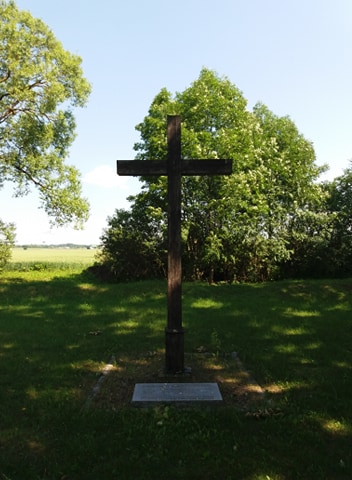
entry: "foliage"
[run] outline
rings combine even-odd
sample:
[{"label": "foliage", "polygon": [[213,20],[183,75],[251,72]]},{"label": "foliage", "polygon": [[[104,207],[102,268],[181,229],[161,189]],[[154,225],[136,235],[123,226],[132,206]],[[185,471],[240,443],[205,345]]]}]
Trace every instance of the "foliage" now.
[{"label": "foliage", "polygon": [[282,268],[285,276],[305,278],[310,277],[320,278],[325,277],[344,277],[352,275],[352,218],[351,214],[352,208],[352,169],[350,165],[342,175],[329,182],[323,183],[320,187],[321,193],[320,197],[321,201],[319,205],[315,204],[306,210],[302,209],[298,211],[294,220],[295,226],[291,236],[291,245],[294,252],[290,259]]},{"label": "foliage", "polygon": [[330,268],[334,274],[338,273],[340,275],[349,276],[352,272],[352,164],[351,162],[349,168],[345,169],[344,173],[333,181],[329,186],[328,210],[334,215],[333,229],[329,246],[330,256],[331,261],[329,262]]},{"label": "foliage", "polygon": [[136,214],[137,206],[135,206],[133,214],[127,211],[117,209],[113,217],[108,218],[108,227],[103,234],[101,238],[105,246],[103,251],[98,257],[98,261],[90,270],[106,280],[123,279],[125,280],[155,278],[165,275],[166,263],[166,252],[164,243],[164,239],[155,228],[153,220],[153,215],[148,216],[144,215],[140,216]]},{"label": "foliage", "polygon": [[4,267],[9,261],[11,257],[11,251],[14,246],[15,238],[15,227],[13,223],[7,224],[0,219],[0,268]]},{"label": "foliage", "polygon": [[50,217],[53,224],[62,225],[72,222],[78,229],[87,218],[89,210],[88,203],[81,195],[80,175],[76,168],[64,163],[69,148],[75,137],[75,121],[71,107],[84,106],[90,92],[90,85],[82,74],[81,59],[77,56],[67,52],[49,29],[41,20],[33,18],[28,12],[19,10],[13,1],[0,0],[0,17],[1,21],[0,40],[0,185],[9,180],[15,184],[15,196],[27,195],[32,185],[38,189],[41,205]]},{"label": "foliage", "polygon": [[[186,90],[173,96],[163,88],[152,103],[147,116],[137,127],[142,139],[135,146],[136,158],[144,160],[159,160],[166,157],[166,114],[180,114],[182,119],[182,152],[184,158],[233,158],[233,173],[230,177],[218,176],[184,177],[182,184],[183,204],[182,215],[183,271],[186,278],[195,279],[253,281],[277,278],[295,251],[294,237],[309,227],[301,225],[320,211],[323,200],[322,190],[316,181],[323,168],[316,166],[313,145],[303,137],[289,117],[277,117],[265,105],[257,104],[251,113],[247,108],[247,103],[240,90],[226,78],[222,78],[212,71],[203,68],[198,79]],[[134,236],[145,236],[153,245],[153,252],[160,252],[159,263],[163,262],[166,218],[166,177],[143,177],[144,187],[142,193],[132,198],[130,221],[134,223]],[[125,272],[130,261],[132,273],[134,259],[128,251],[114,250],[109,237],[117,235],[114,223],[120,223],[119,237],[121,244],[130,242],[130,234],[120,222],[122,213],[117,211],[102,238],[102,263],[113,265],[117,280],[125,277],[117,271],[123,261]],[[147,263],[149,253],[147,249],[143,257]],[[149,222],[153,224],[153,231],[147,230]]]}]

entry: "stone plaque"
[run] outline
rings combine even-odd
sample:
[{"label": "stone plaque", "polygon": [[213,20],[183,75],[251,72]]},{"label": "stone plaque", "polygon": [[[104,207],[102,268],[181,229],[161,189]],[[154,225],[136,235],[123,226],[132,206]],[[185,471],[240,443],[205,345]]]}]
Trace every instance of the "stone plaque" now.
[{"label": "stone plaque", "polygon": [[141,383],[135,385],[134,391],[132,399],[132,403],[136,405],[146,405],[154,403],[188,403],[206,402],[213,403],[222,402],[222,397],[217,383]]}]

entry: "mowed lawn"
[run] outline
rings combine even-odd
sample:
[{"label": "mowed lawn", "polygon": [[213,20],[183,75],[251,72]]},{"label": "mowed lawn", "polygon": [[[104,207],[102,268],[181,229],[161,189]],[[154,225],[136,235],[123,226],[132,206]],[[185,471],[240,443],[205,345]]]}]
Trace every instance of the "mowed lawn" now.
[{"label": "mowed lawn", "polygon": [[[125,359],[163,350],[166,318],[166,281],[151,281],[121,284],[104,284],[77,269],[5,271],[0,276],[0,480],[11,480],[182,479],[267,480],[351,480],[352,473],[352,280],[287,281],[252,285],[209,285],[201,283],[186,283],[183,288],[183,313],[186,330],[185,348],[188,353],[203,345],[215,355],[236,351],[245,366],[266,391],[267,412],[243,411],[234,407],[195,407],[184,409],[166,406],[144,409],[128,406],[118,409],[84,408],[105,364],[114,354],[117,367],[128,376],[133,374]],[[47,261],[38,257],[27,261],[39,264]],[[79,252],[63,252],[75,256]],[[30,249],[20,254],[31,254]]]}]

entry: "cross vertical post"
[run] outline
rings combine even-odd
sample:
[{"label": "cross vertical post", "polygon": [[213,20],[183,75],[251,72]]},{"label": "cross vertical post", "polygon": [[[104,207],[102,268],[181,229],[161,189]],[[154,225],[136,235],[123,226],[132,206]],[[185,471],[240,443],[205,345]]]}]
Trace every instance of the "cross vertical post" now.
[{"label": "cross vertical post", "polygon": [[182,276],[181,253],[181,181],[182,175],[228,175],[232,173],[232,159],[209,159],[195,160],[191,159],[181,160],[181,118],[177,116],[167,116],[167,134],[168,152],[166,160],[149,161],[139,160],[117,160],[117,174],[122,175],[135,175],[146,176],[163,175],[168,177],[168,191],[167,195],[168,203],[168,290],[167,295],[168,307],[167,325],[165,329],[165,371],[171,373],[184,373],[184,330],[182,324]]},{"label": "cross vertical post", "polygon": [[168,116],[167,134],[168,142],[167,173],[168,177],[168,315],[167,326],[165,330],[165,363],[166,371],[171,372],[184,372],[184,330],[182,326],[182,275],[181,252],[181,139],[181,122],[179,116]]}]

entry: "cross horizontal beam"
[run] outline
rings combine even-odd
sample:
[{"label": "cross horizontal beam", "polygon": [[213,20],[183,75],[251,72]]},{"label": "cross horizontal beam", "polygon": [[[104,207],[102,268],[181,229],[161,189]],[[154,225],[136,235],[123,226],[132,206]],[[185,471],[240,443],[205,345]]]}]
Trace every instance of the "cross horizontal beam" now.
[{"label": "cross horizontal beam", "polygon": [[[202,175],[224,175],[232,173],[232,160],[228,159],[195,159],[190,160],[181,160],[181,175],[195,176]],[[133,175],[138,176],[168,175],[168,165],[167,160],[153,160],[149,161],[141,160],[117,160],[117,173],[121,176]]]}]

